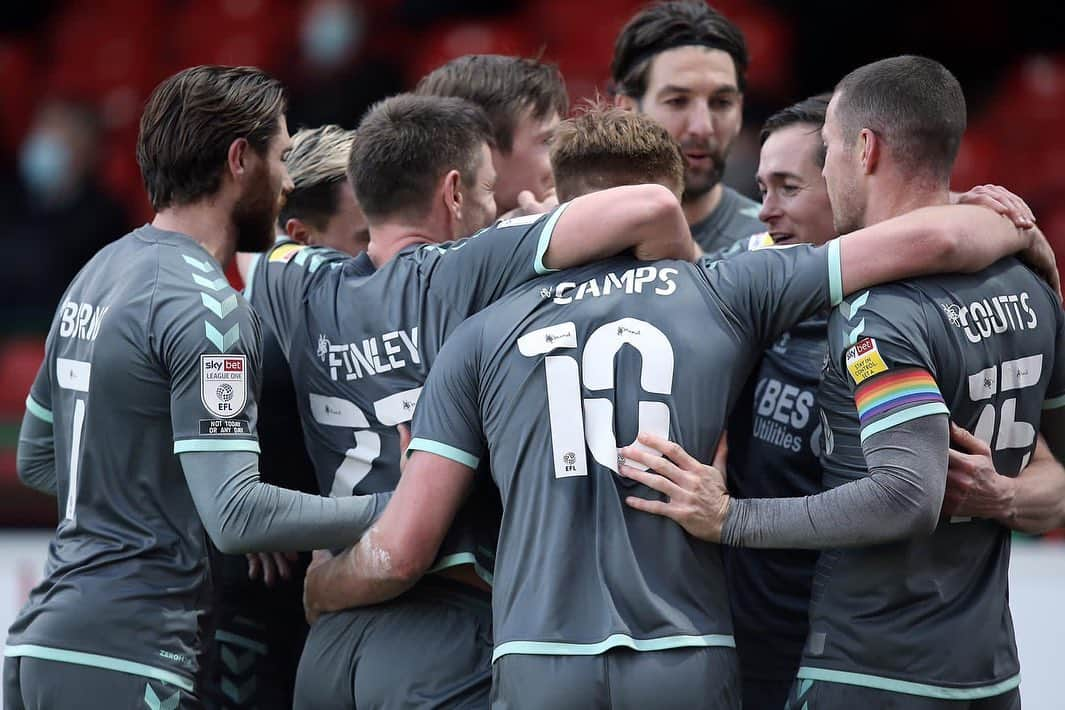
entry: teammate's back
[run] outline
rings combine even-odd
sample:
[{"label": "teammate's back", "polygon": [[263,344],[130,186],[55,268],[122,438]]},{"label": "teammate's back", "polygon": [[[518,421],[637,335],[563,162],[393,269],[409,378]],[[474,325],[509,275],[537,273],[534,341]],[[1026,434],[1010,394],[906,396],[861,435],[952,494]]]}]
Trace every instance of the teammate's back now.
[{"label": "teammate's back", "polygon": [[[202,357],[182,342],[244,336],[258,343],[258,321],[244,300],[230,288],[210,255],[191,238],[145,226],[105,248],[79,273],[66,292],[48,335],[45,363],[30,393],[30,408],[41,407],[53,418],[58,501],[62,518],[49,554],[46,577],[13,627],[9,645],[36,644],[72,651],[100,653],[187,673],[194,668],[198,614],[206,571],[205,538],[176,452],[191,450],[209,440],[216,445],[258,450],[246,418],[229,418],[243,411],[250,387],[246,355]],[[208,409],[196,431],[174,428],[171,409],[196,407]],[[118,620],[141,619],[141,631],[136,637],[107,633]],[[230,312],[221,321],[204,305],[206,293]],[[242,417],[255,417],[252,404]],[[216,380],[208,392],[207,377]]]},{"label": "teammate's back", "polygon": [[[908,419],[949,410],[950,419],[989,444],[997,471],[1015,477],[1032,455],[1044,402],[1065,390],[1062,344],[1065,331],[1060,304],[1045,284],[1015,259],[1006,259],[979,273],[922,279],[878,287],[854,297],[834,314],[829,331],[832,358],[820,393],[828,424],[824,462],[826,488],[867,475],[860,440]],[[1018,668],[1008,597],[1009,530],[993,520],[943,517],[929,537],[914,537],[890,544],[835,552],[822,557],[804,666],[867,674],[985,694],[1015,686]],[[815,677],[805,668],[799,676]]]}]

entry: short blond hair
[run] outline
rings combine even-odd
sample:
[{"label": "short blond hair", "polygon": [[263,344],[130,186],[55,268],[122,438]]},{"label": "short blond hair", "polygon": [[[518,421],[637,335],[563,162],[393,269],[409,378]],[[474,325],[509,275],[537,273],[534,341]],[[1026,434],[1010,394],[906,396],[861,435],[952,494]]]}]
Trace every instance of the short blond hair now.
[{"label": "short blond hair", "polygon": [[561,122],[554,135],[550,152],[550,158],[559,200],[565,201],[590,192],[623,185],[650,183],[661,184],[678,193],[683,189],[684,159],[677,143],[664,128],[646,116],[596,101],[586,105],[573,117]]},{"label": "short blond hair", "polygon": [[355,140],[355,132],[336,125],[326,125],[312,129],[301,129],[292,136],[292,146],[285,160],[286,167],[295,187],[287,197],[278,221],[282,228],[288,219],[295,218],[323,230],[337,208],[337,188],[347,180],[347,171],[350,153]]}]

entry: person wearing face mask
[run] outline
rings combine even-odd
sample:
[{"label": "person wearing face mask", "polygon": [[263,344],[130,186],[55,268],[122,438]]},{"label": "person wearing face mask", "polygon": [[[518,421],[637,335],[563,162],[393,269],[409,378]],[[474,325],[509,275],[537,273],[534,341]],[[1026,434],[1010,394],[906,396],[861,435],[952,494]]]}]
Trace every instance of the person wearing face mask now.
[{"label": "person wearing face mask", "polygon": [[19,151],[18,169],[21,194],[4,218],[7,227],[2,241],[9,242],[1,273],[8,301],[17,303],[27,326],[46,325],[65,286],[95,252],[131,226],[124,207],[100,186],[96,175],[101,135],[99,118],[91,107],[58,98],[44,103]]}]

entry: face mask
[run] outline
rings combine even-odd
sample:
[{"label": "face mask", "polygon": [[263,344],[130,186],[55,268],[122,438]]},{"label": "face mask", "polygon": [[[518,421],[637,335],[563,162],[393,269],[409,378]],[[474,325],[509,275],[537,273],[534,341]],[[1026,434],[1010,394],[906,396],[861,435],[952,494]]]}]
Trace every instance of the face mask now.
[{"label": "face mask", "polygon": [[24,143],[20,152],[20,173],[28,189],[37,197],[49,197],[55,195],[68,177],[71,165],[71,154],[68,146],[56,137],[43,133],[37,133],[30,136]]},{"label": "face mask", "polygon": [[318,66],[327,67],[337,65],[352,54],[355,46],[361,38],[362,30],[358,16],[348,3],[332,3],[320,4],[311,11],[304,24],[302,31],[302,45],[304,53],[310,62]]}]

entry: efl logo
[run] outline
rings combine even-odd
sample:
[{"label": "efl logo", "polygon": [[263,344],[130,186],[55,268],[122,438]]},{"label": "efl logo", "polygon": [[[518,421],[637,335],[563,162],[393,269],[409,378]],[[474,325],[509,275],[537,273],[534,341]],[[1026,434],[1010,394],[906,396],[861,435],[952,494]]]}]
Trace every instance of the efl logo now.
[{"label": "efl logo", "polygon": [[224,372],[243,372],[244,364],[243,359],[224,359]]}]

